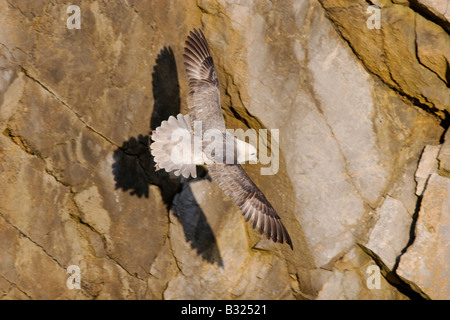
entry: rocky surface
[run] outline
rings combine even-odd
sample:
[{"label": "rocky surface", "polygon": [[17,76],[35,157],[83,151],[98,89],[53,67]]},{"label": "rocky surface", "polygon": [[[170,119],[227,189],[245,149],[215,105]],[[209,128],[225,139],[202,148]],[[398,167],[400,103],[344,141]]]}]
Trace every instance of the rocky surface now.
[{"label": "rocky surface", "polygon": [[[413,233],[413,241],[401,258],[397,273],[402,277],[409,280],[415,286],[419,288],[432,299],[448,299],[450,294],[450,268],[448,264],[450,257],[450,179],[445,175],[450,167],[445,160],[445,156],[448,152],[448,145],[449,131],[445,137],[447,142],[442,145],[432,149],[432,159],[425,151],[421,158],[416,176],[423,164],[433,159],[434,165],[428,167],[425,190],[420,199],[420,209]],[[444,175],[438,174],[438,169],[442,170]],[[426,146],[425,150],[430,150],[430,146]]]},{"label": "rocky surface", "polygon": [[450,180],[433,173],[429,179],[428,185],[422,200],[417,222],[414,232],[414,241],[403,256],[402,254],[397,273],[402,277],[413,283],[432,299],[448,299],[450,292],[450,279],[449,275],[450,269],[448,263],[450,256],[450,203],[449,199],[450,191]]},{"label": "rocky surface", "polygon": [[[2,258],[0,262],[0,298],[7,299],[364,299],[450,298],[449,277],[450,137],[448,131],[450,105],[448,85],[450,42],[446,1],[346,1],[323,0],[255,1],[210,0],[159,2],[147,0],[80,1],[81,29],[67,29],[67,4],[34,1],[30,4],[9,1],[0,3],[0,230]],[[244,166],[282,218],[293,240],[294,250],[266,240],[245,223],[238,209],[200,167],[198,179],[186,180],[153,169],[154,163],[148,149],[150,132],[169,116],[186,111],[187,83],[182,61],[183,44],[186,36],[191,28],[201,27],[209,41],[220,79],[224,115],[229,128],[279,129],[279,169],[276,175],[260,175],[261,164]],[[81,290],[67,288],[67,267],[77,264],[81,272]],[[381,29],[368,29],[368,5],[380,6]]]},{"label": "rocky surface", "polygon": [[448,1],[442,0],[414,0],[410,2],[420,10],[426,12],[426,14],[431,15],[445,22],[450,22],[450,7]]}]

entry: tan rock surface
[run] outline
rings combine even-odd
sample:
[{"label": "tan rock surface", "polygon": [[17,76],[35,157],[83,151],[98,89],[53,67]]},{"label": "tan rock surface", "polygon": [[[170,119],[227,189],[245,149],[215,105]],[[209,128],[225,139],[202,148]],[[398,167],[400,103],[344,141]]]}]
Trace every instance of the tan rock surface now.
[{"label": "tan rock surface", "polygon": [[410,281],[419,288],[432,299],[448,299],[450,292],[450,268],[448,262],[450,258],[450,196],[450,179],[442,177],[435,173],[430,176],[427,188],[424,194],[415,230],[415,240],[402,257],[397,271],[400,276]]},{"label": "tan rock surface", "polygon": [[[442,240],[449,236],[443,219],[448,196],[440,187],[445,186],[449,170],[447,163],[449,98],[448,81],[448,37],[440,17],[435,20],[415,7],[388,1],[375,2],[381,7],[381,30],[367,29],[367,1],[233,1],[229,0],[171,1],[130,0],[124,1],[81,1],[81,29],[67,29],[67,4],[47,2],[0,2],[0,224],[0,298],[9,299],[404,299],[425,291],[427,296],[449,298],[446,283],[436,280],[443,261],[430,259],[428,273],[421,272],[418,257],[422,255],[422,231],[418,231],[414,243],[410,240],[411,228],[421,228],[423,213],[432,210],[437,218],[429,222],[434,229],[432,245],[444,255],[449,251]],[[150,132],[171,115],[186,111],[187,82],[182,56],[185,37],[192,28],[201,28],[207,36],[218,71],[224,115],[228,128],[279,129],[279,169],[276,175],[260,175],[261,165],[244,167],[278,212],[293,239],[294,251],[266,240],[245,223],[238,208],[214,184],[204,168],[199,168],[199,179],[182,180],[164,172],[155,172],[153,160],[149,152]],[[428,144],[440,150],[430,159],[437,171],[424,186],[422,201],[415,192],[419,159]],[[367,267],[376,263],[382,268],[381,290],[367,288]],[[81,272],[81,290],[67,288],[67,267],[77,265]],[[394,278],[398,269],[402,278]]]}]

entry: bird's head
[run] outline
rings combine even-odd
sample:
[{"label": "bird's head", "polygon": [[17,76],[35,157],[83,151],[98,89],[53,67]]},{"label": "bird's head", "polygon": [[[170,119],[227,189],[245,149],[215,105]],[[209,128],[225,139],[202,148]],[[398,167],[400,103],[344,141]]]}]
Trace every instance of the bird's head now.
[{"label": "bird's head", "polygon": [[244,163],[248,161],[254,162],[255,164],[258,160],[257,155],[257,149],[252,145],[241,140],[237,139],[236,140],[237,158],[237,162],[240,163]]}]

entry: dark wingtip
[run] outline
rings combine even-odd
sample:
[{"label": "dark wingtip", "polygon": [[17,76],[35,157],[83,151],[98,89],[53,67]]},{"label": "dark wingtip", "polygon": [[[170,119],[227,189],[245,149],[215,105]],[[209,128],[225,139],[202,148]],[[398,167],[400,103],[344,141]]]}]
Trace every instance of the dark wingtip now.
[{"label": "dark wingtip", "polygon": [[290,242],[290,238],[288,242],[287,240],[286,242],[290,247],[293,252],[293,245],[291,241]]},{"label": "dark wingtip", "polygon": [[190,35],[199,38],[203,37],[204,39],[204,35],[201,29],[193,28],[194,29],[190,31]]},{"label": "dark wingtip", "polygon": [[285,243],[287,243],[290,247],[293,252],[293,245],[290,237],[286,229],[284,227],[284,231]]}]

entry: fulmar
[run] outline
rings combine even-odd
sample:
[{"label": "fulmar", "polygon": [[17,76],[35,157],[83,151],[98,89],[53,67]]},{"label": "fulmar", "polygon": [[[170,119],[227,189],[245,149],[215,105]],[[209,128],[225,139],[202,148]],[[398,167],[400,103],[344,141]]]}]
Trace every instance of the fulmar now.
[{"label": "fulmar", "polygon": [[[240,164],[247,160],[256,160],[256,147],[233,137],[226,129],[220,102],[219,82],[211,53],[205,37],[201,30],[194,29],[189,34],[186,41],[183,55],[186,72],[189,80],[188,115],[179,114],[175,117],[171,116],[152,132],[151,152],[154,157],[156,170],[163,169],[176,175],[196,177],[196,165],[206,164],[209,174],[229,198],[233,200],[240,209],[245,219],[255,229],[272,241],[280,243],[286,243],[293,249],[292,241],[278,214],[262,192],[249,177]],[[194,132],[199,125],[202,136],[211,131],[220,133],[221,139],[214,138],[215,144],[206,146],[204,142],[195,146]],[[188,143],[188,150],[199,148],[200,152],[187,153],[182,150],[183,143],[179,143],[179,139],[173,138],[187,135],[189,139],[184,140],[184,144]],[[223,146],[227,151],[225,155],[219,152],[213,152]],[[225,161],[230,149],[234,161]]]}]

